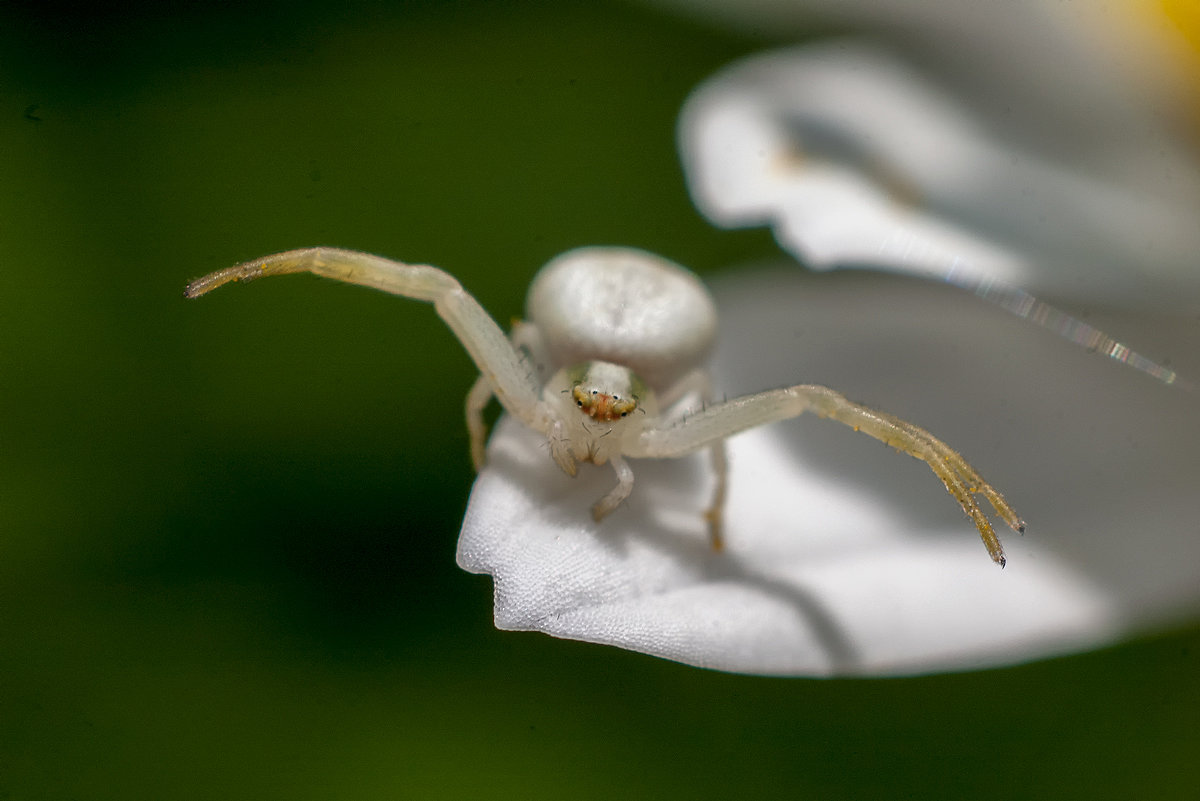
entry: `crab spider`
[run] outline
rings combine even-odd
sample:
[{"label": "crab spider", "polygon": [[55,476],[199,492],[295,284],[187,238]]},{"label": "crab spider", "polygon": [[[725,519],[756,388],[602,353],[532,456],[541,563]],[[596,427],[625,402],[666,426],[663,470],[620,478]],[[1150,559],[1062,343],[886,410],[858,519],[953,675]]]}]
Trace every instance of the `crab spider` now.
[{"label": "crab spider", "polygon": [[[625,458],[675,458],[708,448],[717,478],[711,504],[705,515],[714,549],[722,548],[722,519],[727,480],[724,440],[741,431],[811,412],[838,421],[926,462],[975,524],[994,563],[1005,565],[1004,549],[975,496],[982,494],[1008,526],[1023,532],[1024,524],[1004,498],[955,451],[925,430],[890,415],[857,405],[831,389],[814,385],[797,385],[713,403],[705,364],[716,335],[716,308],[698,277],[672,262],[639,250],[619,248],[581,248],[558,256],[537,273],[527,299],[528,321],[518,322],[509,337],[454,277],[432,266],[406,264],[356,251],[321,247],[283,252],[214,272],[187,285],[186,297],[196,297],[228,282],[304,271],[432,303],[482,372],[467,396],[466,411],[472,459],[477,469],[483,467],[486,435],[482,411],[494,395],[507,412],[546,437],[552,458],[565,473],[575,476],[578,462],[613,465],[618,484],[591,507],[597,521],[616,509],[633,490],[633,473]],[[697,410],[684,401],[698,396],[703,405]]]}]

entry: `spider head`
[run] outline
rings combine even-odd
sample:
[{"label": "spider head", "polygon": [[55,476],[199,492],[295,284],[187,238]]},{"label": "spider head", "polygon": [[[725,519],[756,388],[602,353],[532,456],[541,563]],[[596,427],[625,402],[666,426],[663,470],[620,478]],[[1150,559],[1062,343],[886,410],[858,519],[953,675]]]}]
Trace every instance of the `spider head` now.
[{"label": "spider head", "polygon": [[559,372],[547,387],[547,396],[555,396],[565,436],[576,459],[603,464],[611,455],[624,452],[627,438],[640,434],[649,416],[653,414],[654,404],[652,394],[628,367],[608,362],[594,361],[580,364]]},{"label": "spider head", "polygon": [[638,411],[640,407],[640,397],[646,393],[646,387],[629,368],[609,362],[594,361],[581,364],[566,371],[569,398],[579,412],[597,423],[614,424]]},{"label": "spider head", "polygon": [[603,392],[597,389],[588,390],[581,384],[575,384],[572,390],[572,397],[577,407],[586,415],[599,422],[609,423],[625,417],[637,409],[637,400]]}]

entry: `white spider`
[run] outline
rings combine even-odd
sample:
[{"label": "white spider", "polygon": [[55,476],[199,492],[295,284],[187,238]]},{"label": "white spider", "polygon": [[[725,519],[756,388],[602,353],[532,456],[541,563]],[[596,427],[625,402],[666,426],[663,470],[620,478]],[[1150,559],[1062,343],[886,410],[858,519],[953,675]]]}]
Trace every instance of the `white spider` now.
[{"label": "white spider", "polygon": [[[574,477],[578,462],[613,465],[619,483],[591,508],[597,521],[613,511],[631,492],[634,476],[625,458],[677,458],[708,447],[717,478],[712,503],[706,514],[714,549],[723,547],[721,528],[727,481],[724,439],[741,431],[811,411],[853,427],[927,463],[974,522],[994,563],[1006,564],[1002,546],[973,494],[982,494],[1010,527],[1023,532],[1024,524],[1007,502],[956,452],[922,428],[862,406],[823,386],[799,385],[713,403],[705,364],[716,334],[716,311],[711,297],[697,277],[680,266],[643,251],[619,248],[581,248],[556,257],[536,275],[527,299],[528,321],[517,322],[508,337],[473,297],[448,273],[430,266],[405,264],[362,252],[320,247],[278,253],[212,273],[189,284],[185,295],[195,298],[225,283],[279,274],[308,272],[432,303],[482,372],[466,399],[466,416],[475,468],[484,466],[486,430],[482,411],[494,395],[506,411],[546,437],[552,457],[563,471]],[[684,402],[697,394],[703,403],[699,410]]]}]

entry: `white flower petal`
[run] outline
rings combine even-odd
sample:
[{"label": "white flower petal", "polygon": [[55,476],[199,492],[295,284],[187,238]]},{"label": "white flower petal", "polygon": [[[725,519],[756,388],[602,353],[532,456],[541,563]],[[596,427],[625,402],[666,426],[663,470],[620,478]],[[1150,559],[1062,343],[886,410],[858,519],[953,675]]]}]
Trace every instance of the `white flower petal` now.
[{"label": "white flower petal", "polygon": [[725,553],[709,550],[700,516],[711,481],[704,458],[635,462],[636,485],[629,501],[601,524],[592,521],[588,507],[614,483],[610,469],[585,466],[575,481],[558,472],[538,437],[505,418],[488,448],[491,462],[475,485],[459,545],[459,565],[495,577],[496,626],[611,644],[692,664],[742,672],[803,675],[915,673],[1013,663],[1110,642],[1130,631],[1192,615],[1200,604],[1200,540],[1189,527],[1198,510],[1190,485],[1200,464],[1192,446],[1198,426],[1189,398],[1055,340],[981,302],[937,286],[897,280],[874,282],[798,275],[794,272],[734,281],[717,294],[726,325],[718,354],[718,380],[731,395],[801,381],[820,381],[925,425],[965,452],[1030,522],[1029,534],[1002,533],[1011,558],[1005,571],[994,567],[971,527],[925,467],[831,423],[805,418],[731,439],[731,487]]},{"label": "white flower petal", "polygon": [[956,104],[982,120],[986,128],[1039,153],[1046,159],[1070,164],[1087,174],[1189,205],[1197,203],[1200,181],[1196,171],[1193,110],[1200,55],[1194,46],[1195,22],[1178,13],[1181,3],[1064,3],[1057,0],[1033,0],[1017,3],[947,3],[943,0],[909,0],[903,3],[852,0],[654,0],[694,13],[718,16],[729,23],[776,36],[811,39],[815,30],[848,30],[889,44],[955,96]]},{"label": "white flower petal", "polygon": [[[1196,289],[1195,253],[1200,252],[1200,228],[1194,224],[1198,207],[1092,177],[997,140],[949,96],[882,49],[862,43],[840,42],[777,51],[737,63],[700,87],[688,101],[680,121],[680,147],[695,203],[716,224],[727,226],[772,224],[782,244],[812,267],[867,266],[945,277],[992,279],[1029,288],[1067,292],[1076,297],[1123,297],[1157,287],[1159,298],[1176,296],[1181,288]],[[1197,183],[1196,171],[1178,163],[1173,174],[1180,184]]]}]

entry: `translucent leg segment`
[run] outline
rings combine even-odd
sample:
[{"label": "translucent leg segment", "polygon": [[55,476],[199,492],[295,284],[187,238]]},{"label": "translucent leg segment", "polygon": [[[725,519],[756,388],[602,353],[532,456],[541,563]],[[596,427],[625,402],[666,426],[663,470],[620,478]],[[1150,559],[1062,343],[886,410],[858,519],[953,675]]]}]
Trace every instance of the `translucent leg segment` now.
[{"label": "translucent leg segment", "polygon": [[478,303],[452,276],[437,268],[425,265],[410,265],[362,252],[322,247],[283,252],[243,263],[211,274],[192,282],[185,290],[186,297],[195,298],[231,281],[246,281],[265,276],[305,272],[377,289],[394,294],[431,303],[465,348],[504,408],[535,430],[547,432],[552,422],[552,415],[540,400],[541,388],[501,329]]},{"label": "translucent leg segment", "polygon": [[816,385],[801,385],[743,397],[709,406],[665,428],[648,430],[628,455],[637,457],[668,458],[681,456],[712,444],[744,430],[810,412],[838,421],[926,462],[976,526],[993,561],[1003,567],[1006,562],[1003,548],[989,520],[974,496],[982,495],[1006,524],[1023,533],[1025,524],[1001,494],[979,476],[962,456],[927,431],[910,423],[852,402],[833,390]]}]

